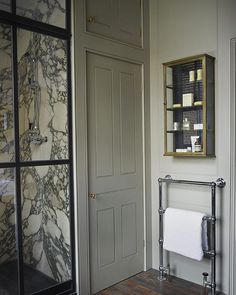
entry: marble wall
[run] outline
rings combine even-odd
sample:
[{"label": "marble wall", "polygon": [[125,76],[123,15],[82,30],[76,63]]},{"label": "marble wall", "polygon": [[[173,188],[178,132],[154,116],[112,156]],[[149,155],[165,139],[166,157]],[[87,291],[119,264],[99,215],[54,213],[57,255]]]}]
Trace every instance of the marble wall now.
[{"label": "marble wall", "polygon": [[7,169],[0,169],[0,264],[6,263],[10,261],[15,260],[17,255],[16,246],[16,241],[15,234],[16,232],[15,227],[16,223],[15,204],[15,193],[14,174],[14,170],[11,168]]},{"label": "marble wall", "polygon": [[60,27],[65,27],[65,1],[67,0],[16,0],[17,8],[17,14],[42,22],[54,25]]},{"label": "marble wall", "polygon": [[[18,30],[18,42],[23,45],[18,47],[19,96],[20,128],[20,156],[22,161],[37,160],[43,160],[68,159],[68,135],[67,112],[67,76],[66,49],[65,41],[48,36],[30,32],[23,30]],[[43,137],[47,136],[47,142],[40,145],[31,144],[28,139],[29,123],[32,122],[35,114],[34,104],[37,99],[37,94],[40,98],[39,121],[39,126],[40,132]],[[35,75],[34,70],[32,66],[33,60],[36,60],[37,66],[37,73],[39,88],[36,94],[31,85]]]},{"label": "marble wall", "polygon": [[13,101],[12,80],[11,53],[12,49],[11,30],[10,26],[2,24],[0,24],[0,86],[0,162],[10,162],[14,160],[14,141],[13,118]]},{"label": "marble wall", "polygon": [[30,167],[22,168],[21,178],[22,186],[22,196],[23,208],[22,212],[23,228],[23,238],[24,262],[42,272],[58,282],[62,282],[71,278],[71,264],[70,241],[70,225],[69,220],[70,216],[69,203],[69,171],[67,165],[57,165],[59,166]]},{"label": "marble wall", "polygon": [[[18,72],[19,106],[20,156],[21,161],[68,159],[67,71],[66,50],[66,43],[62,40],[48,36],[19,29],[17,33],[18,41]],[[24,263],[42,272],[58,282],[63,282],[71,279],[71,263],[69,187],[69,167],[65,165],[25,167],[21,169],[22,224],[23,234],[23,247]],[[9,26],[0,25],[0,131],[0,162],[7,162],[14,161],[13,100],[12,96],[11,41],[11,35]],[[0,170],[0,264],[16,259],[15,219],[14,176],[14,169],[5,169],[4,171]],[[29,126],[34,120],[36,112],[35,105],[36,101],[40,101],[38,113],[40,134],[47,138],[47,142],[40,144],[35,144],[29,140]],[[32,86],[36,76],[38,85],[37,90]],[[37,67],[33,67],[33,61],[37,63]]]},{"label": "marble wall", "polygon": [[[19,44],[24,44],[18,47],[19,99],[20,127],[20,156],[22,161],[68,159],[68,135],[67,112],[67,79],[66,46],[64,41],[44,35],[23,30],[18,30],[18,36]],[[23,238],[24,260],[27,264],[41,271],[58,282],[62,282],[71,278],[71,270],[69,208],[69,186],[68,165],[55,166],[26,167],[21,169],[22,198]],[[47,142],[38,145],[29,141],[29,123],[35,119],[35,102],[38,98],[40,101],[39,114],[39,129],[42,136],[47,138]],[[33,89],[31,84],[37,76],[38,90]],[[34,60],[38,63],[36,67],[32,66]]]},{"label": "marble wall", "polygon": [[[13,117],[13,105],[12,82],[11,54],[12,48],[12,44],[11,29],[9,25],[0,24],[0,162],[10,162],[14,161],[14,140]],[[15,227],[15,203],[14,180],[14,169],[0,169],[0,263],[6,263],[12,260],[16,259],[16,250]]]}]

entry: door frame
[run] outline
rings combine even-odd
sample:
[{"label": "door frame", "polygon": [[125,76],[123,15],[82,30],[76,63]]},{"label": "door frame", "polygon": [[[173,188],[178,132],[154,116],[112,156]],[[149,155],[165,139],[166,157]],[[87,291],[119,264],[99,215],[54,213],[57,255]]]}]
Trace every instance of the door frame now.
[{"label": "door frame", "polygon": [[[235,128],[231,128],[230,145],[230,205],[230,226],[229,230],[231,234],[230,235],[230,255],[233,259],[229,259],[229,294],[231,295],[235,294],[236,290],[236,283],[234,279],[236,276],[236,260],[235,256],[236,246],[236,199],[235,201],[236,195],[236,132]],[[232,38],[230,46],[230,126],[235,126],[236,122],[235,115],[236,117],[236,38]]]},{"label": "door frame", "polygon": [[[142,142],[143,174],[143,192],[142,192],[144,220],[143,219],[144,227],[144,238],[143,236],[145,242],[144,247],[144,270],[148,269],[152,266],[147,265],[147,248],[148,241],[151,245],[151,241],[147,238],[147,226],[149,227],[148,230],[149,231],[151,227],[147,219],[150,214],[150,211],[148,211],[147,191],[146,187],[147,183],[147,176],[146,169],[147,165],[146,160],[146,149],[147,143],[145,133],[145,116],[144,112],[145,108],[144,104],[144,64],[134,60],[122,58],[105,53],[89,48],[84,48],[85,70],[85,86],[86,88],[87,82],[87,71],[86,67],[87,61],[87,55],[90,54],[100,55],[108,58],[112,58],[121,61],[127,62],[141,66],[142,82]],[[88,125],[87,116],[87,91],[85,87],[85,114],[84,128],[86,135],[86,157],[85,161],[86,171],[86,194],[84,190],[83,196],[79,194],[79,203],[81,198],[86,195],[86,215],[84,215],[85,212],[78,207],[79,218],[85,227],[85,219],[86,221],[86,231],[87,251],[86,251],[88,267],[88,279],[89,291],[90,289],[90,255],[89,246],[90,242],[89,235],[89,217],[88,180],[88,164],[87,143],[88,137],[87,123]],[[79,261],[81,258],[81,252],[84,252],[81,244],[79,252]],[[80,270],[84,269],[84,265],[79,262],[79,266]],[[80,287],[82,283],[80,280]],[[85,276],[81,274],[83,278]],[[148,255],[150,255],[149,251]],[[86,294],[90,294],[90,292]],[[80,242],[80,236],[79,239]]]},{"label": "door frame", "polygon": [[150,80],[149,31],[149,3],[145,1],[143,18],[144,44],[144,48],[134,48],[133,46],[121,44],[112,40],[103,39],[86,33],[84,0],[74,0],[73,3],[73,61],[74,65],[73,72],[74,83],[73,87],[74,93],[74,121],[76,126],[74,135],[75,139],[74,143],[74,148],[76,157],[75,161],[76,173],[75,172],[76,198],[77,232],[77,275],[77,292],[84,295],[90,295],[90,274],[89,251],[89,217],[88,194],[88,174],[87,151],[87,111],[86,88],[86,58],[87,52],[98,54],[137,64],[142,65],[143,69],[143,159],[144,193],[145,197],[144,208],[144,231],[146,243],[144,267],[145,270],[151,268],[152,264],[152,226],[151,203],[151,165],[150,132],[150,89],[149,84]]}]

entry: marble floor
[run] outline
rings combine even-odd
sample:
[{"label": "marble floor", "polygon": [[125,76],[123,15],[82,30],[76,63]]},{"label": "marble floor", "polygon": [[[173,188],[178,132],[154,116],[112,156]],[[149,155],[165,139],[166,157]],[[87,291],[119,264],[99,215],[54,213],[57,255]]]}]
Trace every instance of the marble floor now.
[{"label": "marble floor", "polygon": [[[18,293],[18,280],[17,263],[15,262],[11,262],[0,266],[0,294],[3,295],[17,295]],[[25,294],[30,294],[41,290],[57,284],[57,282],[48,277],[42,273],[26,265],[24,266],[25,290]]]}]

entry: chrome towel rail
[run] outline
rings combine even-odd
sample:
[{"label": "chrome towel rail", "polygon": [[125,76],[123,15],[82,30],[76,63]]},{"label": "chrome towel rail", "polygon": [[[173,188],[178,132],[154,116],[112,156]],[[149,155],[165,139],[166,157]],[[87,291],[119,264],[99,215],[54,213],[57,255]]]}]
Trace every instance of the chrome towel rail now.
[{"label": "chrome towel rail", "polygon": [[208,281],[207,278],[208,274],[204,272],[203,275],[203,283],[205,288],[211,288],[211,295],[216,295],[216,187],[221,188],[225,187],[226,183],[223,178],[218,178],[216,181],[208,182],[201,181],[183,180],[172,179],[171,175],[166,175],[165,178],[158,178],[159,186],[159,211],[158,209],[159,215],[159,275],[158,279],[162,281],[167,278],[168,267],[164,267],[163,250],[163,239],[164,241],[163,232],[163,222],[165,210],[162,203],[163,199],[162,192],[162,183],[166,183],[167,185],[173,183],[181,184],[194,185],[207,186],[211,188],[211,216],[204,218],[211,223],[211,249],[204,253],[210,256],[211,260],[211,281]]}]

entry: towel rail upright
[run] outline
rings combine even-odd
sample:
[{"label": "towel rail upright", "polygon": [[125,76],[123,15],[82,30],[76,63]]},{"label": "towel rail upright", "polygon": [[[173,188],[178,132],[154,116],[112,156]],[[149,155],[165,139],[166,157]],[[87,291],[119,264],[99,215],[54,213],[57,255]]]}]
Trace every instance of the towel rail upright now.
[{"label": "towel rail upright", "polygon": [[211,223],[211,249],[208,251],[204,251],[204,253],[210,256],[211,260],[211,279],[209,282],[207,278],[208,275],[205,271],[203,274],[203,283],[205,288],[211,288],[211,295],[216,295],[216,187],[220,188],[224,188],[226,183],[223,178],[219,178],[215,181],[211,182],[198,181],[186,180],[182,180],[172,179],[171,175],[167,175],[163,178],[158,178],[159,188],[159,211],[158,209],[159,215],[159,274],[158,279],[161,281],[166,279],[167,275],[167,267],[164,266],[164,261],[163,254],[164,256],[163,245],[164,239],[163,222],[165,210],[163,207],[162,182],[163,183],[171,184],[172,183],[193,185],[206,186],[211,187],[211,215],[203,218]]}]

